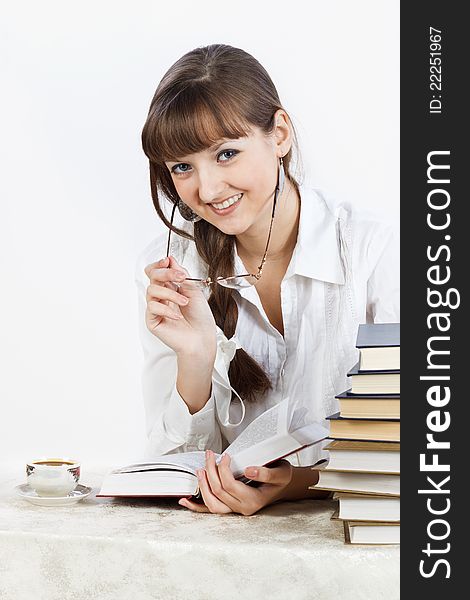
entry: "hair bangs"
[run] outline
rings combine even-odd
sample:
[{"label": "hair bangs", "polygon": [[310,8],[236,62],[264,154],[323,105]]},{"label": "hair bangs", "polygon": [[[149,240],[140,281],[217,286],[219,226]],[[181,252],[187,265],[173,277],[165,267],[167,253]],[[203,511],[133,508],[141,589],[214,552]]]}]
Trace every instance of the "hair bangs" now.
[{"label": "hair bangs", "polygon": [[224,138],[233,139],[247,136],[252,128],[246,118],[240,114],[240,106],[235,99],[231,99],[222,93],[223,99],[219,95],[212,94],[206,89],[189,87],[180,93],[161,115],[155,121],[154,140],[154,162],[163,163],[170,160],[178,160],[186,155],[199,152],[208,149]]}]

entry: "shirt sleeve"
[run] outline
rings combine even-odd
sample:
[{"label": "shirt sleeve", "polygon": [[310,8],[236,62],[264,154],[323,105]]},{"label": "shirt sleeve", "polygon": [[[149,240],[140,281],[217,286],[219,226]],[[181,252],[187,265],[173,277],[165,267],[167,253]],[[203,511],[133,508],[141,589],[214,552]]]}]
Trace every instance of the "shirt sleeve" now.
[{"label": "shirt sleeve", "polygon": [[382,226],[377,227],[375,236],[369,245],[369,255],[372,265],[372,270],[367,283],[367,321],[377,323],[400,322],[400,271],[399,238],[397,227],[388,225]]},{"label": "shirt sleeve", "polygon": [[[185,452],[209,448],[217,452],[222,452],[222,440],[220,428],[216,418],[216,405],[230,405],[231,391],[213,379],[211,395],[205,406],[196,413],[191,414],[186,404],[176,389],[177,367],[176,353],[150,332],[145,324],[146,298],[146,291],[149,281],[144,271],[146,265],[151,263],[152,259],[147,260],[141,256],[137,261],[135,279],[138,295],[138,305],[139,333],[144,355],[144,362],[142,374],[142,389],[146,421],[147,445],[146,454],[150,457],[173,452]],[[220,357],[216,357],[216,362],[220,362]],[[221,352],[218,344],[217,354]]]}]

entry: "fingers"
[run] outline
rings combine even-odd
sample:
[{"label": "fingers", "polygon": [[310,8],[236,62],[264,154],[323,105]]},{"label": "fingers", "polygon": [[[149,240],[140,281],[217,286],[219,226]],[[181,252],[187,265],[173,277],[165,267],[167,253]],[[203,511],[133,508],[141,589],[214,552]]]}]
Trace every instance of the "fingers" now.
[{"label": "fingers", "polygon": [[149,278],[151,283],[163,285],[169,283],[181,283],[185,281],[187,274],[182,270],[171,268],[152,268],[149,272]]},{"label": "fingers", "polygon": [[269,468],[267,467],[247,467],[244,472],[245,476],[255,481],[277,485],[285,485],[289,483],[292,477],[293,467],[288,461],[283,460],[279,463],[276,463],[277,466]]},{"label": "fingers", "polygon": [[176,291],[169,288],[160,286],[156,284],[150,284],[147,288],[146,298],[147,302],[152,300],[173,302],[174,303],[181,306],[186,306],[189,301],[187,297],[181,294]]},{"label": "fingers", "polygon": [[197,471],[197,473],[201,494],[206,505],[210,512],[220,514],[226,514],[234,511],[233,509],[222,501],[213,493],[208,481],[206,472],[203,468]]},{"label": "fingers", "polygon": [[169,267],[174,269],[179,270],[185,271],[184,267],[181,266],[176,260],[173,256],[168,256],[170,257],[167,257],[169,261]]},{"label": "fingers", "polygon": [[180,505],[191,510],[196,511],[194,512],[206,513],[210,512],[207,506],[193,502],[186,498],[181,498],[178,502]]},{"label": "fingers", "polygon": [[147,304],[147,308],[148,312],[152,318],[160,317],[166,317],[175,320],[180,320],[184,318],[182,315],[173,310],[168,306],[160,302],[154,301],[149,301]]},{"label": "fingers", "polygon": [[[225,504],[234,509],[238,508],[240,502],[238,498],[236,487],[234,484],[239,483],[240,487],[237,492],[242,491],[245,486],[240,482],[236,482],[231,471],[227,465],[227,458],[224,457],[219,465],[216,464],[214,453],[210,450],[206,450],[206,475],[208,483],[210,487],[210,492]],[[220,474],[221,470],[224,470],[225,485],[222,483]],[[230,492],[230,490],[235,492],[234,496]]]},{"label": "fingers", "polygon": [[144,270],[146,274],[150,279],[151,276],[151,272],[153,269],[160,268],[167,268],[169,265],[169,257],[166,257],[156,262],[150,264],[146,266]]},{"label": "fingers", "polygon": [[148,315],[151,319],[152,327],[159,324],[164,317],[174,320],[180,320],[184,318],[174,306],[185,307],[188,303],[188,298],[176,290],[172,282],[183,282],[187,276],[186,272],[180,269],[174,258],[170,257],[165,258],[149,265],[145,268],[145,272],[149,278],[151,283],[147,288],[146,295],[147,307]]},{"label": "fingers", "polygon": [[179,265],[173,257],[167,257],[154,263],[147,265],[144,270],[146,274],[149,278],[151,283],[162,284],[173,282],[181,283],[188,277],[188,273],[181,267]]},{"label": "fingers", "polygon": [[144,270],[148,277],[150,277],[150,271],[155,268],[165,268],[169,266],[169,257],[164,257],[164,258],[160,260],[150,264],[146,266]]},{"label": "fingers", "polygon": [[[206,470],[200,468],[197,472],[200,492],[204,501],[204,505],[197,504],[185,498],[180,499],[179,504],[196,512],[208,512],[218,514],[239,513],[243,515],[251,515],[267,504],[279,498],[277,490],[285,488],[291,480],[293,466],[286,460],[277,462],[275,467],[270,468],[264,467],[252,467],[245,469],[245,474],[252,479],[272,484],[254,489],[234,479],[230,466],[230,458],[229,454],[224,454],[218,466],[215,462],[215,455],[210,451],[206,451]],[[257,472],[256,477],[253,470]]]},{"label": "fingers", "polygon": [[[239,503],[238,499],[232,497],[222,488],[217,470],[221,468],[221,464],[229,471],[231,480],[245,488],[244,484],[235,481],[231,472],[228,466],[230,462],[228,455],[225,456],[219,466],[216,466],[214,453],[210,451],[206,451],[206,465],[207,471],[199,468],[196,472],[198,479],[200,491],[205,505],[201,505],[184,498],[180,499],[179,504],[196,512],[209,512],[217,514],[228,514],[234,512],[242,512],[235,507],[235,503]],[[209,483],[209,472],[211,481]],[[224,499],[228,500],[225,503]]]},{"label": "fingers", "polygon": [[206,285],[201,283],[201,279],[192,279],[186,269],[178,264],[174,257],[170,256],[148,265],[144,269],[152,284],[158,285],[172,289],[181,289],[188,293],[189,297],[193,296],[193,292],[199,293]]},{"label": "fingers", "polygon": [[222,487],[233,497],[238,501],[240,501],[248,496],[253,490],[248,490],[246,484],[235,479],[230,466],[231,458],[229,454],[224,454],[218,465],[218,471]]}]

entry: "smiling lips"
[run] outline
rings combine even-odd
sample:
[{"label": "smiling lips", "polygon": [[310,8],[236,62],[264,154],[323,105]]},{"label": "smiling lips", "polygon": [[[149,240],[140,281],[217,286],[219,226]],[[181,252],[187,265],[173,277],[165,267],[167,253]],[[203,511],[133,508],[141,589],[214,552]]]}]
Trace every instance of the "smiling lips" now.
[{"label": "smiling lips", "polygon": [[227,214],[232,211],[239,202],[243,195],[242,193],[235,195],[220,203],[209,204],[210,207],[218,214],[222,215]]}]

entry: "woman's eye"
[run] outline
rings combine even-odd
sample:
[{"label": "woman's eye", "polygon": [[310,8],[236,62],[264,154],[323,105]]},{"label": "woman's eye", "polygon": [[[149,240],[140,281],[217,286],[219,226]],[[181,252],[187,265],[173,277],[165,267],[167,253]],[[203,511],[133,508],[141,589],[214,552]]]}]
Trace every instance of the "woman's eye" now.
[{"label": "woman's eye", "polygon": [[[223,151],[218,154],[217,159],[221,162],[227,162],[236,156],[240,152],[237,150],[233,150],[229,149]],[[171,173],[178,174],[182,174],[190,172],[191,166],[186,163],[180,163],[175,165],[171,169]]]},{"label": "woman's eye", "polygon": [[[171,173],[176,173],[178,174],[187,172],[187,167],[189,167],[189,165],[185,163],[179,163],[181,164],[174,165],[171,170],[173,172]],[[177,169],[181,169],[182,167],[182,171]]]},{"label": "woman's eye", "polygon": [[236,150],[224,150],[218,155],[218,159],[223,156],[224,156],[225,154],[226,158],[225,160],[222,160],[222,162],[226,162],[235,156],[239,152]]}]

